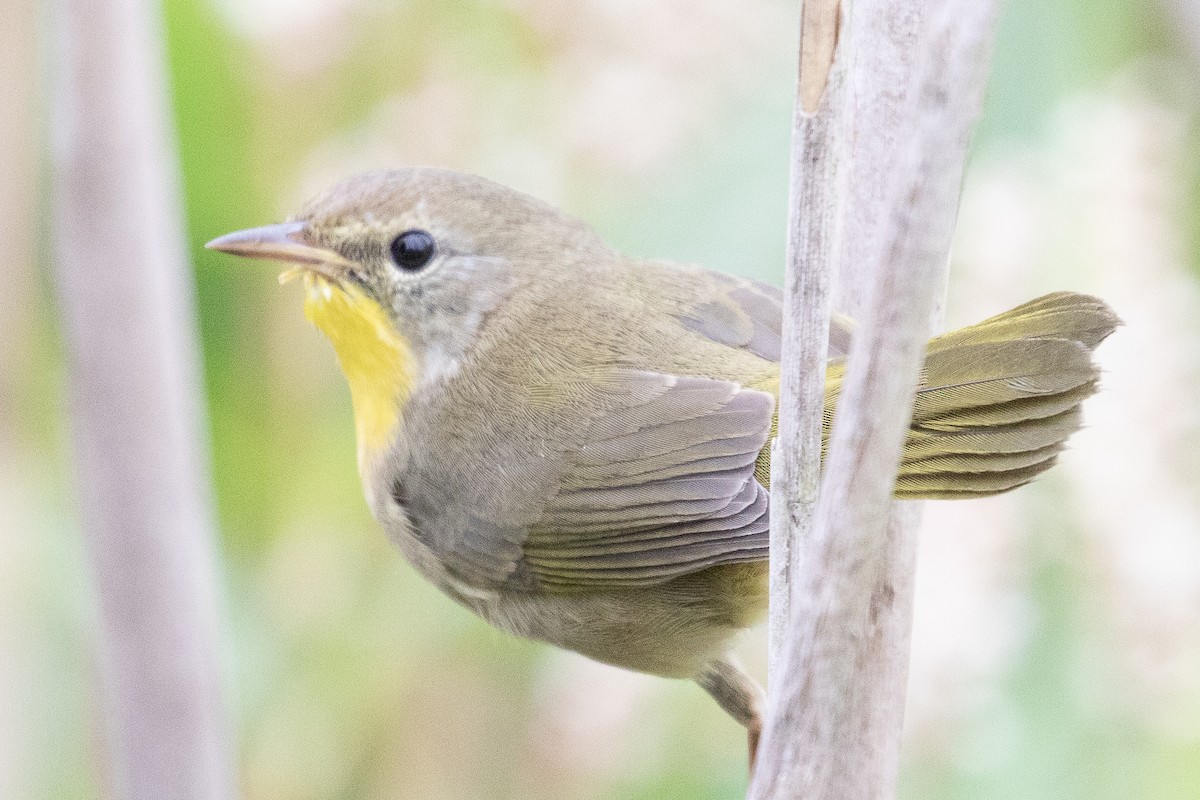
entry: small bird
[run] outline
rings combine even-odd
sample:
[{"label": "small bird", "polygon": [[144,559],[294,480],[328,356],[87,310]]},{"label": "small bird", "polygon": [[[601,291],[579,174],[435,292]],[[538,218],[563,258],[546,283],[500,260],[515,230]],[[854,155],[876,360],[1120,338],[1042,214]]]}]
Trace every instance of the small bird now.
[{"label": "small bird", "polygon": [[[213,250],[294,264],[281,278],[303,276],[306,317],[330,339],[349,385],[356,424],[358,465],[367,501],[377,521],[417,570],[455,600],[504,631],[576,651],[603,662],[656,675],[694,680],[749,731],[752,757],[760,728],[761,689],[728,655],[737,634],[762,619],[767,605],[769,442],[776,427],[783,298],[777,288],[712,271],[627,257],[610,248],[587,224],[527,195],[481,178],[440,169],[411,168],[362,174],[332,186],[288,222],[232,233],[207,243]],[[896,497],[967,499],[1010,491],[1048,469],[1080,422],[1080,403],[1098,387],[1092,351],[1119,322],[1103,300],[1060,291],[930,341],[895,487]],[[853,324],[837,317],[831,327],[824,416],[827,435],[844,373]]]}]

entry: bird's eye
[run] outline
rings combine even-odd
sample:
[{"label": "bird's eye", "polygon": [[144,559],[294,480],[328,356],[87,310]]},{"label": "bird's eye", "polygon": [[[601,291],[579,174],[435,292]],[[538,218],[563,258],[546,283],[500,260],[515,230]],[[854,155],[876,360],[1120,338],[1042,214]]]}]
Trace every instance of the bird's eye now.
[{"label": "bird's eye", "polygon": [[407,271],[417,271],[426,265],[432,258],[436,249],[436,244],[432,235],[425,231],[413,229],[401,234],[394,239],[390,247],[391,254],[395,264],[401,269]]}]

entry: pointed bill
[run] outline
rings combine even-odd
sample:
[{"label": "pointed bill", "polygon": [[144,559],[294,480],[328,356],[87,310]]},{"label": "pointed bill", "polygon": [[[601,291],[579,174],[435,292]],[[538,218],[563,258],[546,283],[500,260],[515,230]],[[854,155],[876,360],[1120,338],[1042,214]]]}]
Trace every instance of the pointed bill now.
[{"label": "pointed bill", "polygon": [[334,251],[311,244],[305,236],[306,223],[298,221],[271,225],[234,232],[217,238],[207,243],[206,248],[245,257],[275,260],[297,264],[336,280],[353,267],[352,263]]}]

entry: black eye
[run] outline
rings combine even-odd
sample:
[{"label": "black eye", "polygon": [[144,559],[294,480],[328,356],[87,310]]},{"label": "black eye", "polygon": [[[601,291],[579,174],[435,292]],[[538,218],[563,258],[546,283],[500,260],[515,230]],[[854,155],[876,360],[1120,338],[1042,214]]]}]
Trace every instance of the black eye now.
[{"label": "black eye", "polygon": [[396,237],[391,244],[390,249],[393,260],[398,267],[407,271],[416,271],[425,266],[432,258],[437,248],[434,239],[428,232],[421,230],[409,230]]}]

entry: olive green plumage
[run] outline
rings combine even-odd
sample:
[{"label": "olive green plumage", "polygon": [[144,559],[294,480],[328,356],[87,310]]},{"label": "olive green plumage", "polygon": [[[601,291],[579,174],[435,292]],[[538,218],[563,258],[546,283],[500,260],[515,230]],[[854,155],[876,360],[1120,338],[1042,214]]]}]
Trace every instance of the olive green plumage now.
[{"label": "olive green plumage", "polygon": [[[1091,358],[1092,351],[1113,329],[1117,319],[1103,302],[1085,295],[1061,292],[1047,295],[975,325],[934,338],[929,344],[896,488],[897,497],[957,499],[992,495],[1023,485],[1053,465],[1067,438],[1080,427],[1080,403],[1095,391],[1099,373]],[[836,400],[836,387],[831,387],[827,408]],[[831,365],[830,376],[840,374],[840,365]]]},{"label": "olive green plumage", "polygon": [[[296,260],[317,277],[310,287],[310,315],[334,340],[360,409],[394,401],[395,421],[382,446],[360,433],[360,465],[368,502],[380,523],[416,568],[451,596],[504,630],[572,649],[608,663],[667,676],[694,678],[751,730],[757,723],[757,689],[726,657],[732,639],[765,611],[769,456],[779,378],[781,299],[778,289],[717,273],[625,257],[608,247],[586,224],[525,195],[479,178],[429,168],[374,173],[345,181],[311,203],[292,223],[229,236],[212,245],[236,253]],[[1091,352],[1117,322],[1102,300],[1059,292],[931,341],[895,491],[902,498],[970,498],[1021,486],[1049,467],[1080,422],[1079,404],[1097,387]],[[827,425],[837,401],[852,331],[840,318],[832,328],[825,414]],[[341,333],[346,311],[375,304],[387,322],[354,328],[379,331],[377,344]],[[331,292],[347,293],[337,316],[320,311]]]}]

